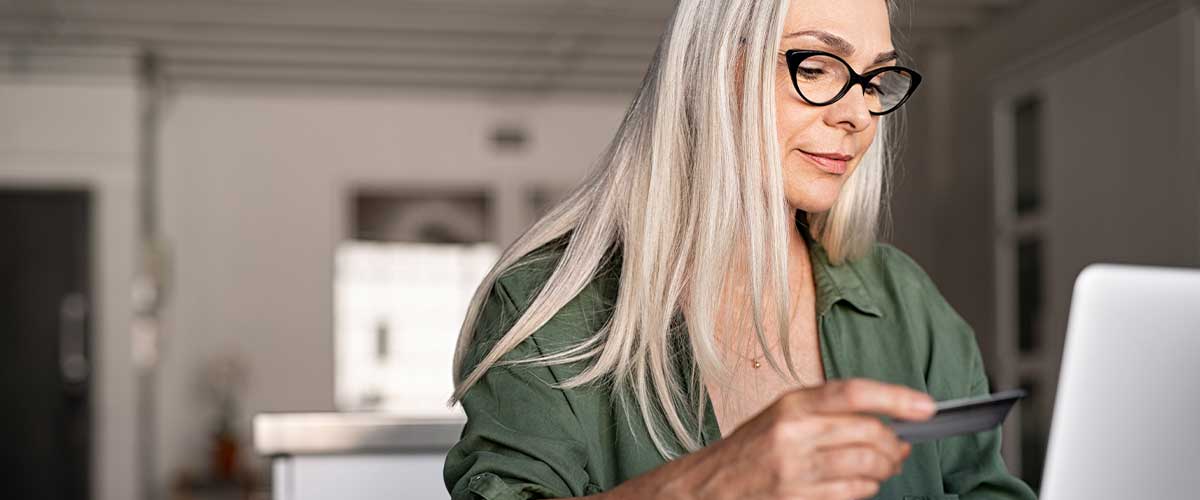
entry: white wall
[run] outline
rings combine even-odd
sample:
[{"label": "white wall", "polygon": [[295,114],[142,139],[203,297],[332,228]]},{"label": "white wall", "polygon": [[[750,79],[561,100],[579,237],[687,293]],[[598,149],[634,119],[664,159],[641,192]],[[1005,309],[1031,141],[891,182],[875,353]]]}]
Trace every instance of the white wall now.
[{"label": "white wall", "polygon": [[[627,104],[628,97],[515,100],[483,96],[183,87],[175,90],[167,105],[162,129],[164,231],[174,254],[174,276],[166,316],[167,340],[160,400],[162,473],[184,466],[201,467],[209,416],[196,398],[197,379],[204,363],[214,355],[237,353],[251,368],[242,422],[255,413],[270,411],[321,411],[334,409],[333,272],[335,246],[349,231],[344,197],[352,187],[484,187],[494,192],[501,245],[509,242],[528,222],[523,187],[527,182],[566,187],[579,180],[611,137]],[[530,141],[527,151],[513,154],[493,152],[488,139],[492,126],[513,121],[528,128]]]},{"label": "white wall", "polygon": [[23,188],[84,188],[92,192],[92,310],[97,316],[93,324],[92,412],[93,416],[92,497],[101,500],[126,500],[138,497],[136,398],[135,374],[130,358],[130,290],[137,250],[136,213],[136,91],[132,78],[71,78],[0,74],[0,186]]}]

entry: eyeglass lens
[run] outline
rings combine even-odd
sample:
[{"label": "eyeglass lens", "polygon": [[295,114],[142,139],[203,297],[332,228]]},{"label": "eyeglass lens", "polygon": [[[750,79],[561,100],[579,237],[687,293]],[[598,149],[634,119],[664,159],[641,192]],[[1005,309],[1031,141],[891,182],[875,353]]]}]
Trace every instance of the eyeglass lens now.
[{"label": "eyeglass lens", "polygon": [[[798,64],[795,75],[796,85],[805,98],[817,104],[825,104],[833,100],[844,87],[850,78],[847,66],[838,60],[828,56],[818,54],[807,57]],[[868,109],[874,112],[884,112],[896,106],[905,96],[912,85],[912,79],[908,73],[898,70],[888,70],[874,76],[864,93],[868,104]]]}]

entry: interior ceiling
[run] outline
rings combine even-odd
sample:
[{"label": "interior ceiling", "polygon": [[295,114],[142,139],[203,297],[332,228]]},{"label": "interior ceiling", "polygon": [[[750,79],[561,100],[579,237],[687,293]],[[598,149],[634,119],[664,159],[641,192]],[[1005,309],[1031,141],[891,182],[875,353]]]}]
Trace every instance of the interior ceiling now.
[{"label": "interior ceiling", "polygon": [[[672,0],[82,0],[0,0],[0,45],[6,48],[9,67],[20,67],[21,62],[43,54],[65,57],[84,49],[93,53],[106,47],[151,51],[166,75],[173,80],[195,81],[369,85],[535,92],[630,92],[638,85],[676,1]],[[909,9],[908,46],[918,46],[931,40],[945,40],[977,28],[1025,0],[900,0]]]}]

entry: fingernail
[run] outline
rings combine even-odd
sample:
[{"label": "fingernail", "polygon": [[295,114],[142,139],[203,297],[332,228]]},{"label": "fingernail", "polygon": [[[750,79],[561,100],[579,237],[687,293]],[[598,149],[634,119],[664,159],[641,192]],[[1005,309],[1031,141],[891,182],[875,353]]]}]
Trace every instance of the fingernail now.
[{"label": "fingernail", "polygon": [[922,412],[930,413],[936,410],[936,406],[934,402],[930,399],[926,398],[919,398],[913,401],[913,408]]}]

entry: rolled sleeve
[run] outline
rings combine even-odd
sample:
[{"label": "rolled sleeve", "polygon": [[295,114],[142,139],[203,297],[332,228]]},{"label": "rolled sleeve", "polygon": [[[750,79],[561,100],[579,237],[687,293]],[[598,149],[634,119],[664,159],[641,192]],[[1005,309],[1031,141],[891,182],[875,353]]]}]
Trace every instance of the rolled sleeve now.
[{"label": "rolled sleeve", "polygon": [[[468,418],[459,441],[449,451],[444,467],[444,480],[452,500],[522,500],[582,496],[595,491],[586,470],[587,446],[577,437],[581,435],[579,423],[563,391],[550,385],[559,382],[549,367],[518,364],[518,366],[493,366],[462,398],[461,403]],[[465,363],[464,373],[468,373],[521,313],[501,280],[494,286],[481,313],[476,333],[477,343],[472,363]],[[542,355],[535,339],[532,335],[501,359]]]}]

